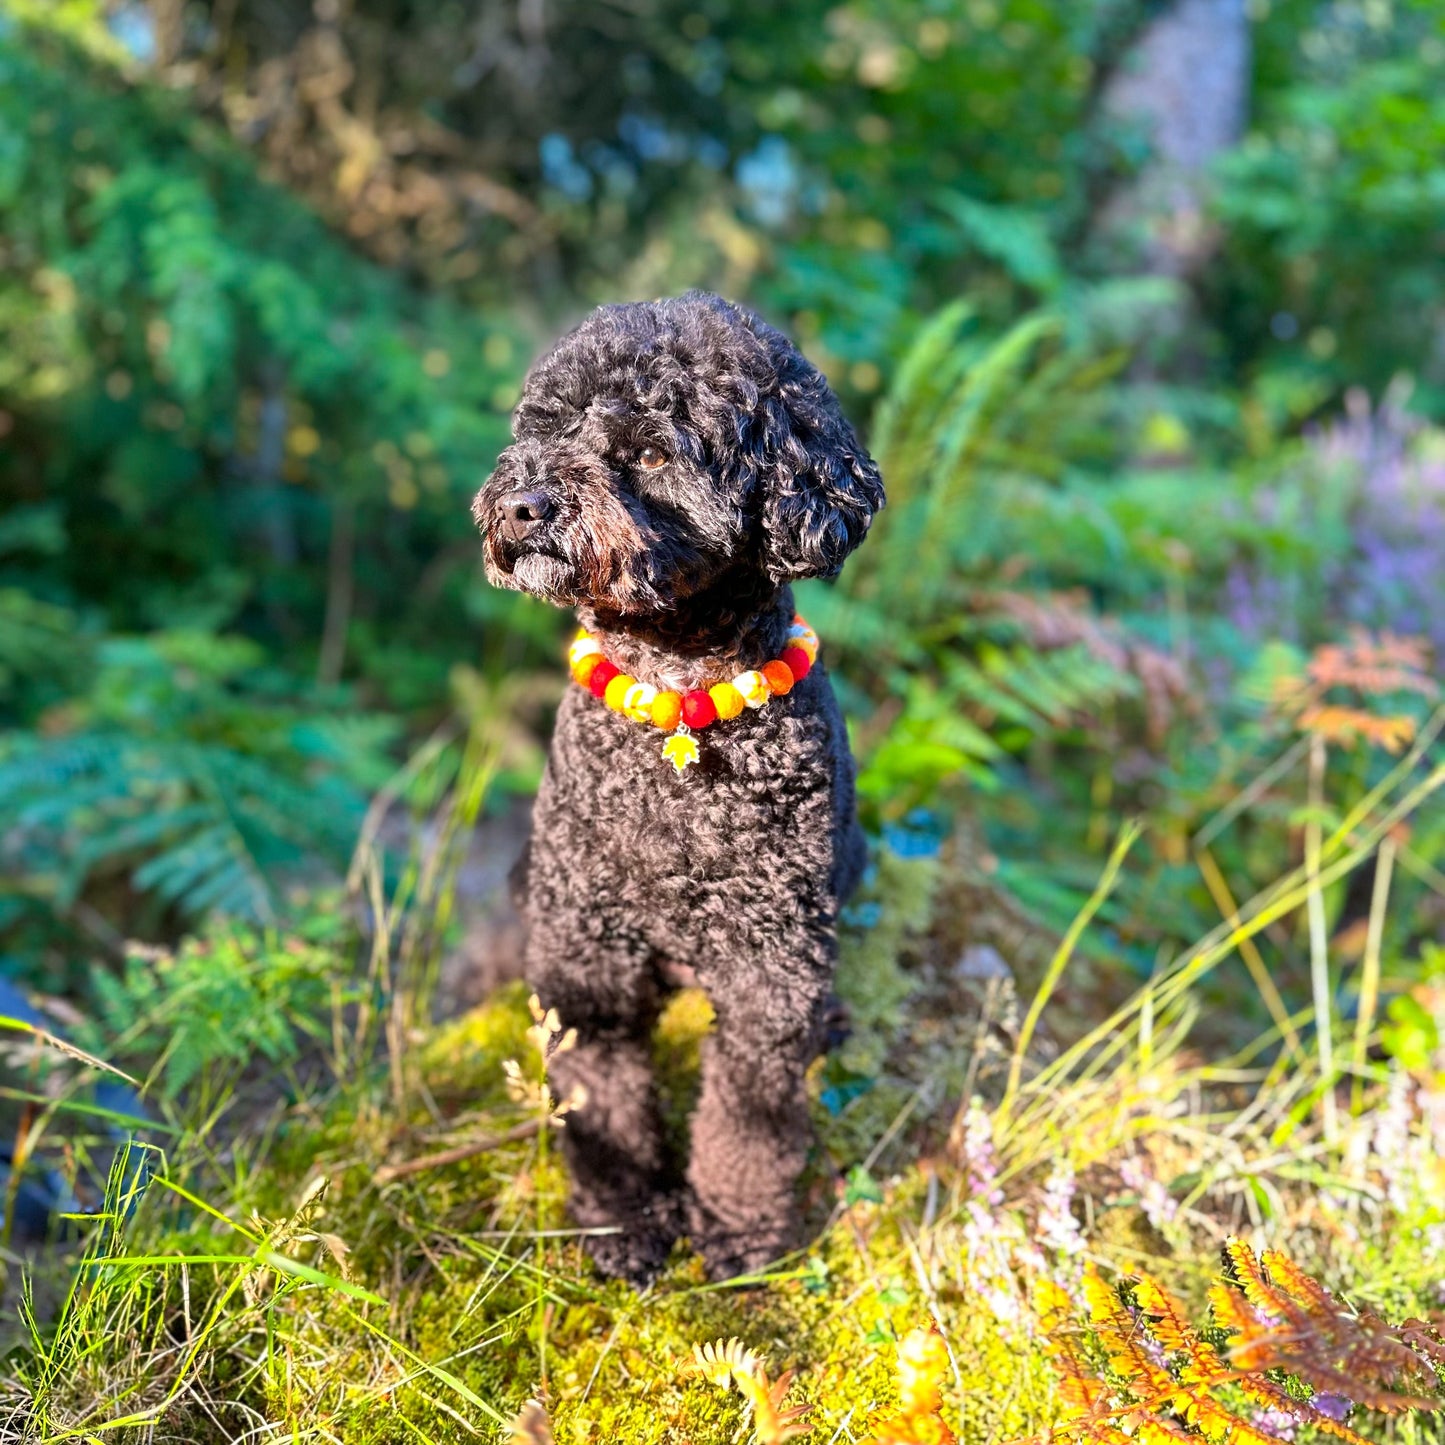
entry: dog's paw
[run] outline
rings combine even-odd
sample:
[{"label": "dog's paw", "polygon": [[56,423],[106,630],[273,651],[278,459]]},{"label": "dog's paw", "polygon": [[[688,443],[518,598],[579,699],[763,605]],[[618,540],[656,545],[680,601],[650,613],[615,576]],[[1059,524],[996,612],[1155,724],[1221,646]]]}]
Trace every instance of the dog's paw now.
[{"label": "dog's paw", "polygon": [[632,1229],[619,1229],[618,1233],[597,1234],[584,1237],[584,1247],[598,1272],[605,1278],[622,1280],[641,1290],[653,1283],[664,1268],[671,1249],[671,1242],[652,1232],[642,1232]]},{"label": "dog's paw", "polygon": [[741,1231],[705,1227],[693,1231],[692,1243],[702,1257],[709,1280],[716,1282],[763,1274],[789,1252],[797,1242],[792,1229],[784,1227],[766,1227]]},{"label": "dog's paw", "polygon": [[699,1246],[708,1278],[715,1283],[762,1275],[787,1252],[787,1243],[781,1240],[765,1244],[741,1247],[731,1240],[705,1240]]},{"label": "dog's paw", "polygon": [[680,1231],[682,1211],[677,1199],[664,1197],[639,1210],[630,1211],[626,1217],[582,1237],[583,1246],[599,1273],[607,1278],[622,1279],[640,1290],[653,1283],[664,1268]]}]

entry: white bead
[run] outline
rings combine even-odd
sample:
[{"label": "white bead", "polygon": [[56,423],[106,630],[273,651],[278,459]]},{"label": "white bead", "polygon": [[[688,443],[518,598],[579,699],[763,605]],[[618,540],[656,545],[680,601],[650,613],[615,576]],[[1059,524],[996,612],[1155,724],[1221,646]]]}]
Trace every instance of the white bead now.
[{"label": "white bead", "polygon": [[584,657],[601,653],[601,646],[593,637],[583,635],[576,638],[569,646],[569,660],[571,664],[575,665]]},{"label": "white bead", "polygon": [[645,722],[651,720],[651,706],[657,695],[657,689],[649,684],[638,682],[629,687],[624,695],[622,712],[634,721]]},{"label": "white bead", "polygon": [[760,708],[770,699],[771,691],[766,679],[760,671],[752,670],[737,675],[733,680],[732,684],[743,697],[745,704],[750,708]]}]

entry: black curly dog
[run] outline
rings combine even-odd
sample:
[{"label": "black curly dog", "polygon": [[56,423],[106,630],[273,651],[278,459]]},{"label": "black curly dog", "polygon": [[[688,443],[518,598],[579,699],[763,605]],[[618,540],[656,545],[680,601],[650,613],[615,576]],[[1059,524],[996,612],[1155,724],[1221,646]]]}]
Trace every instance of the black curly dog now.
[{"label": "black curly dog", "polygon": [[[515,878],[527,931],[526,976],[542,1001],[579,1032],[578,1046],[551,1061],[555,1089],[584,1085],[587,1103],[568,1117],[562,1139],[573,1182],[571,1208],[589,1247],[601,1271],[643,1283],[657,1274],[678,1234],[688,1232],[715,1279],[758,1270],[794,1245],[799,1221],[794,1194],[810,1138],[803,1072],[817,1054],[835,965],[837,912],[862,870],[865,846],[854,813],[854,768],[839,707],[819,664],[789,692],[699,734],[701,760],[680,777],[661,755],[662,733],[610,710],[584,687],[567,688],[535,809],[532,842]],[[602,307],[532,367],[512,423],[515,439],[474,501],[490,581],[572,607],[622,671],[661,689],[703,688],[779,657],[794,613],[790,581],[836,574],[885,500],[880,478],[823,377],[780,332],[719,297],[695,293],[673,300]],[[696,978],[711,998],[717,1025],[706,1043],[685,1188],[667,1160],[649,1059],[649,1038],[668,991],[679,979]]]}]

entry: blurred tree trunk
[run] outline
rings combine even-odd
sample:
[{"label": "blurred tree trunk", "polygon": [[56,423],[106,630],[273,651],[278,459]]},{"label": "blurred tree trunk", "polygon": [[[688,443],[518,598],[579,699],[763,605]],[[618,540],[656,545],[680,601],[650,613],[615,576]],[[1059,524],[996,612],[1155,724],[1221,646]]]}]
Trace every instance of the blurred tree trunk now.
[{"label": "blurred tree trunk", "polygon": [[331,687],[340,681],[344,667],[347,636],[353,603],[354,589],[355,511],[351,500],[338,497],[333,501],[329,552],[326,603],[317,674],[318,684]]},{"label": "blurred tree trunk", "polygon": [[1130,268],[1184,280],[1195,277],[1212,255],[1217,239],[1206,216],[1207,172],[1218,155],[1241,140],[1247,118],[1252,49],[1246,0],[1173,0],[1147,22],[1102,91],[1101,112],[1107,120],[1143,129],[1151,151],[1142,169],[1105,204],[1095,224],[1096,239],[1113,252],[1122,248]]},{"label": "blurred tree trunk", "polygon": [[158,67],[169,66],[181,52],[185,30],[185,0],[152,0],[150,5],[155,45],[155,62]]},{"label": "blurred tree trunk", "polygon": [[263,368],[259,434],[254,471],[254,483],[260,491],[259,506],[260,522],[273,563],[282,568],[295,565],[299,555],[291,504],[283,475],[288,418],[284,371],[277,365],[269,364]]}]

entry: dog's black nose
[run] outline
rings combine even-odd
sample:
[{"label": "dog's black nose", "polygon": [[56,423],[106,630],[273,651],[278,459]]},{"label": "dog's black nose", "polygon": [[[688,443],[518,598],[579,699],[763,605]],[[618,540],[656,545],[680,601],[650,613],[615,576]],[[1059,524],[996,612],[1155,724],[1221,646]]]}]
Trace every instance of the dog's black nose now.
[{"label": "dog's black nose", "polygon": [[498,504],[499,523],[504,534],[514,541],[521,542],[552,514],[552,501],[542,492],[530,490],[519,490],[507,494],[501,498]]}]

